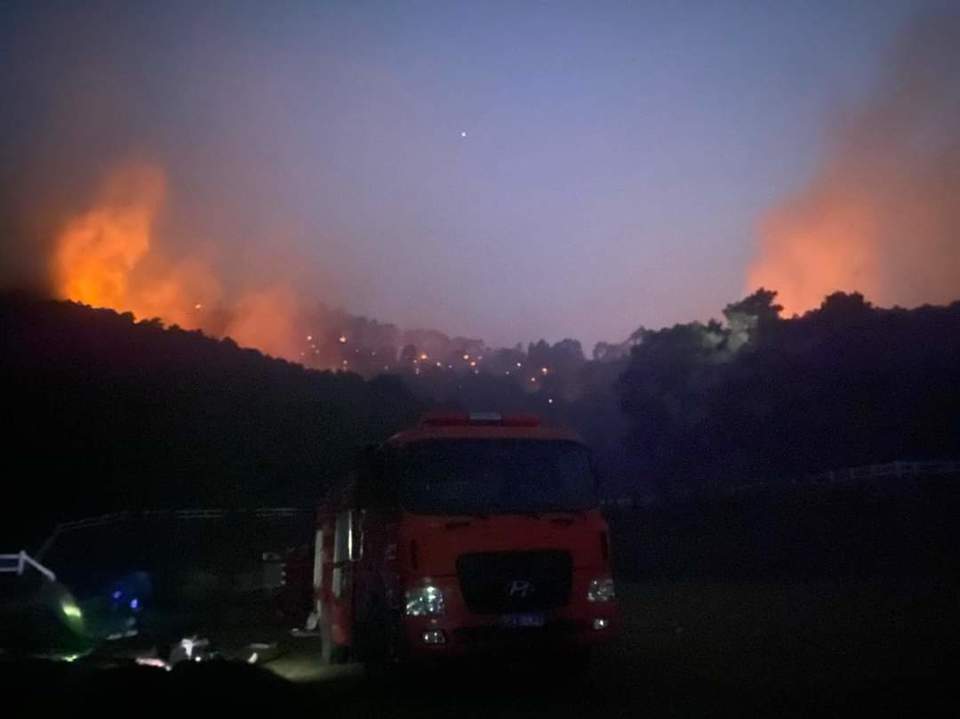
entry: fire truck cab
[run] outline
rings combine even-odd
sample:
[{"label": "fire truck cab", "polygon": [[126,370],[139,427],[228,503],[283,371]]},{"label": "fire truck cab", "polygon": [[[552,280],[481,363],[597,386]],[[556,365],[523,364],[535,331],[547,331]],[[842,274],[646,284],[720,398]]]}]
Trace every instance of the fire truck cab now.
[{"label": "fire truck cab", "polygon": [[331,660],[350,656],[364,662],[391,663],[425,657],[463,656],[491,650],[518,652],[536,648],[585,655],[590,647],[613,637],[619,625],[611,569],[608,530],[599,508],[590,452],[573,432],[541,426],[537,418],[482,414],[430,414],[415,428],[396,434],[383,444],[365,452],[358,466],[318,509],[314,559],[314,614]]}]

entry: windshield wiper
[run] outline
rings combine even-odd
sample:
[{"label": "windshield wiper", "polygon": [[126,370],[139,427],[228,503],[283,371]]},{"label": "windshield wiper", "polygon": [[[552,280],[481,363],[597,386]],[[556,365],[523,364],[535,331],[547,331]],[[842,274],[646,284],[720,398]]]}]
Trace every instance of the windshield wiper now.
[{"label": "windshield wiper", "polygon": [[571,515],[580,518],[584,518],[586,515],[586,511],[581,509],[557,508],[548,508],[540,511],[545,514],[560,514]]},{"label": "windshield wiper", "polygon": [[585,517],[585,510],[546,507],[548,508],[532,510],[511,510],[503,512],[503,514],[510,514],[520,516],[529,517],[535,519],[543,519],[544,515],[557,514],[571,515],[580,518]]}]

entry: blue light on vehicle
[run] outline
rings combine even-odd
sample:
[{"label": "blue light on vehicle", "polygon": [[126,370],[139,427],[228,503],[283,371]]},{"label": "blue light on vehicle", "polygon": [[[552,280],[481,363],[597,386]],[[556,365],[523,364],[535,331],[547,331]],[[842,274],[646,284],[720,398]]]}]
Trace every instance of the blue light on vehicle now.
[{"label": "blue light on vehicle", "polygon": [[114,600],[118,600],[122,597],[122,592],[119,590],[115,590],[111,595]]},{"label": "blue light on vehicle", "polygon": [[137,611],[135,610],[139,609],[140,604],[138,598],[135,597],[130,600],[129,605],[131,609]]}]

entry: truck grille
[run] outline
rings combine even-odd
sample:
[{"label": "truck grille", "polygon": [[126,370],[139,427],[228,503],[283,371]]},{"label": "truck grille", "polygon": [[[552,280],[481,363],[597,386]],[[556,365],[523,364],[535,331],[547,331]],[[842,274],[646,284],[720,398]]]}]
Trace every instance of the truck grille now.
[{"label": "truck grille", "polygon": [[572,578],[572,562],[569,552],[556,550],[521,552],[492,552],[464,554],[457,558],[457,571],[462,594],[470,611],[481,614],[496,614],[546,611],[564,606],[569,602]]},{"label": "truck grille", "polygon": [[508,628],[487,625],[483,626],[457,628],[453,632],[455,639],[462,643],[478,648],[518,647],[522,646],[533,649],[554,644],[566,647],[578,628],[572,621],[556,621],[539,628]]}]

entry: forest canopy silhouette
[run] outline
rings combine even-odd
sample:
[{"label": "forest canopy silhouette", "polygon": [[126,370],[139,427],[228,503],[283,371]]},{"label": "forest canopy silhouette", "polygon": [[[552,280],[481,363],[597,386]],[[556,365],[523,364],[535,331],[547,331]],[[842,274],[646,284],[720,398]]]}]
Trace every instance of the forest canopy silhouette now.
[{"label": "forest canopy silhouette", "polygon": [[[599,344],[588,361],[575,340],[492,351],[484,370],[422,372],[417,347],[380,348],[398,353],[394,371],[366,379],[355,373],[312,370],[191,331],[76,304],[11,294],[2,299],[2,390],[10,422],[3,436],[9,489],[43,511],[33,519],[42,523],[121,509],[197,506],[310,506],[327,485],[347,470],[359,446],[384,439],[430,406],[534,411],[577,429],[597,452],[605,494],[666,498],[717,491],[747,482],[783,483],[816,471],[904,459],[957,458],[960,451],[960,303],[907,310],[875,308],[859,294],[833,294],[818,309],[790,319],[781,318],[773,291],[762,290],[724,309],[723,321],[695,322],[657,330],[639,329],[623,344]],[[518,363],[544,371],[534,391],[525,373],[506,374],[497,368]],[[17,529],[17,502],[6,502],[8,529]]]}]

